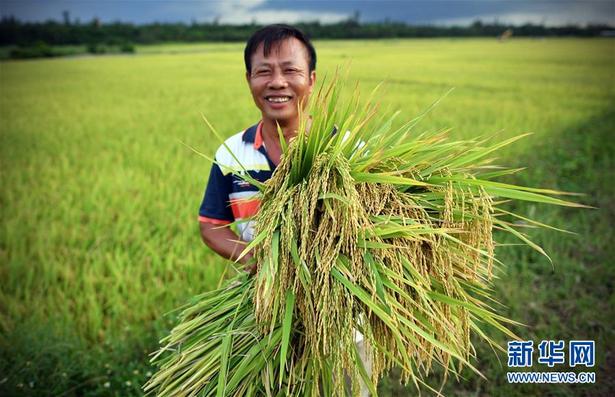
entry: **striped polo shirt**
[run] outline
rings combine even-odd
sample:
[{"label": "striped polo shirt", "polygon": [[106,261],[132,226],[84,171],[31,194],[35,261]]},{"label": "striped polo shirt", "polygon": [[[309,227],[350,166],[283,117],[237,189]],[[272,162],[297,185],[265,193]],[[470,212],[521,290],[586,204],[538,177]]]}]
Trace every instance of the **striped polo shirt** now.
[{"label": "striped polo shirt", "polygon": [[221,145],[215,153],[215,162],[212,167],[202,203],[199,212],[199,221],[222,225],[229,224],[236,221],[237,229],[242,240],[251,241],[254,237],[254,221],[250,220],[258,211],[260,203],[258,196],[258,189],[240,177],[242,173],[246,172],[253,178],[263,183],[270,178],[276,167],[268,156],[263,144],[262,131],[262,121],[232,136],[225,141],[225,145]]}]

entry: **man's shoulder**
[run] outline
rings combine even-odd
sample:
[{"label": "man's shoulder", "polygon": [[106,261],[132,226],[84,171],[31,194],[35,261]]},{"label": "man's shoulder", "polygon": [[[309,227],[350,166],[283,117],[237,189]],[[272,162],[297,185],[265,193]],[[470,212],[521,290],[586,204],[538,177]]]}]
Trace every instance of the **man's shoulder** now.
[{"label": "man's shoulder", "polygon": [[254,140],[255,126],[251,126],[242,131],[238,132],[226,139],[222,145],[220,145],[216,152],[215,157],[216,162],[225,174],[246,168],[253,169],[267,168],[267,160],[254,145]]},{"label": "man's shoulder", "polygon": [[241,153],[245,144],[243,140],[243,135],[246,130],[241,130],[243,131],[238,132],[226,139],[225,139],[224,143],[220,145],[216,151],[215,158],[218,163],[231,163],[234,159],[233,154],[236,156]]}]

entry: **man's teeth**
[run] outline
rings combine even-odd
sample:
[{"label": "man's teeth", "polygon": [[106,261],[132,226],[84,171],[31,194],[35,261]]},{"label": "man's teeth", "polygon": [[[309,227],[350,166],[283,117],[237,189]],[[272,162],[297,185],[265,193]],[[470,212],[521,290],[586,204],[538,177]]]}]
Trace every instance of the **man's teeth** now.
[{"label": "man's teeth", "polygon": [[267,97],[266,99],[270,102],[280,103],[289,101],[290,99],[290,97]]}]

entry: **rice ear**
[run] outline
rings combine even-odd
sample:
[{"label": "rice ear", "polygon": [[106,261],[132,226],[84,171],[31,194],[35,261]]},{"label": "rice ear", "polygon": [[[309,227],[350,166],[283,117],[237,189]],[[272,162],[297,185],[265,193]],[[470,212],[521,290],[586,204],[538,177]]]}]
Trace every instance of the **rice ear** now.
[{"label": "rice ear", "polygon": [[[350,378],[354,394],[363,381],[374,395],[378,381],[393,366],[400,366],[403,381],[439,393],[424,382],[435,364],[444,368],[444,380],[451,374],[458,378],[464,366],[483,376],[472,363],[475,353],[471,334],[498,348],[479,324],[517,338],[508,326],[521,325],[496,313],[491,287],[495,267],[503,265],[497,260],[493,232],[496,227],[520,239],[524,244],[546,255],[543,249],[512,226],[512,220],[521,219],[536,227],[551,227],[505,209],[500,197],[581,208],[580,204],[559,198],[562,192],[505,184],[491,179],[521,170],[494,166],[489,156],[523,136],[490,145],[483,139],[449,141],[445,132],[414,134],[412,129],[425,114],[393,128],[395,114],[378,117],[378,103],[361,103],[356,87],[350,99],[344,96],[346,82],[336,73],[310,100],[307,112],[300,111],[300,128],[296,136],[283,151],[281,161],[270,180],[259,186],[263,198],[256,218],[256,239],[245,249],[253,249],[259,272],[253,279],[239,274],[220,289],[197,297],[181,311],[180,323],[160,342],[164,345],[151,360],[161,367],[144,387],[146,392],[166,396],[261,395],[316,396],[322,394],[344,396],[346,375]],[[355,332],[360,331],[368,346],[369,373],[357,355]]]}]

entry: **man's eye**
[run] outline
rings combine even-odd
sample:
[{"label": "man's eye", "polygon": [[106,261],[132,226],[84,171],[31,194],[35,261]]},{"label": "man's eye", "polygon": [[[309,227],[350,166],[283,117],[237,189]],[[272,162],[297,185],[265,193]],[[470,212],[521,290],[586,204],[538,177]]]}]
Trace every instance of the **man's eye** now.
[{"label": "man's eye", "polygon": [[261,70],[259,70],[255,73],[258,75],[266,75],[270,73],[270,71],[265,69]]},{"label": "man's eye", "polygon": [[284,71],[287,73],[293,73],[297,72],[297,69],[293,68],[288,68]]}]

